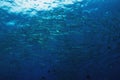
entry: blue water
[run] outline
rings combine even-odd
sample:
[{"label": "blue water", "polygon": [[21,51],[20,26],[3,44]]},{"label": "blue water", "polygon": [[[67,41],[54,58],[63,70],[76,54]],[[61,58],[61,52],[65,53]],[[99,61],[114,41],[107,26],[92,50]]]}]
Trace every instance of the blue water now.
[{"label": "blue water", "polygon": [[[94,0],[88,3],[87,4],[87,0],[85,0],[81,3],[77,3],[70,5],[65,5],[70,9],[56,8],[51,11],[39,11],[37,16],[28,16],[28,14],[17,13],[10,13],[0,7],[0,80],[120,80],[120,9],[119,0]],[[88,5],[83,7],[80,6],[84,4]]]}]

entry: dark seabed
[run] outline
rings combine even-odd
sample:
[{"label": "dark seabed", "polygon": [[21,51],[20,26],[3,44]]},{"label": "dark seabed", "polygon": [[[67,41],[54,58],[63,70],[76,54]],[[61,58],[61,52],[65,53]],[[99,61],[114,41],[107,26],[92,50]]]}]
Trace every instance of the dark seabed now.
[{"label": "dark seabed", "polygon": [[[31,8],[33,3],[29,5],[24,4],[19,2],[20,0],[13,0],[1,0],[0,3],[0,80],[120,80],[120,0],[67,0],[60,0],[61,2],[57,2],[58,0],[51,0],[51,1],[55,1],[53,6],[59,3],[59,7],[55,7],[49,10],[41,9],[45,7],[37,7],[41,4],[35,4],[35,7]],[[47,6],[48,4],[50,8],[50,0],[45,0]],[[62,3],[62,2],[66,1],[66,3]],[[28,0],[23,0],[24,2]],[[68,2],[73,1],[73,3]],[[41,0],[34,0],[37,1]]]}]

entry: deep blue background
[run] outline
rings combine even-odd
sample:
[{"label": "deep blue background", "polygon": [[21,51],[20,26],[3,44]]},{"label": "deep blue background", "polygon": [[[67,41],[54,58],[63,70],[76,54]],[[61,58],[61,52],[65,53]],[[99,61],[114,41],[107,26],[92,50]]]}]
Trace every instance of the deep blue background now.
[{"label": "deep blue background", "polygon": [[[0,80],[120,80],[120,9],[119,0],[106,0],[103,2],[99,0],[89,2],[85,7],[81,8],[80,5],[85,3],[75,3],[77,4],[66,6],[73,10],[65,10],[60,8],[56,8],[56,9],[50,12],[42,11],[39,12],[38,16],[30,17],[26,15],[20,14],[9,13],[4,10],[0,9]],[[67,17],[60,19],[56,18],[56,19],[43,19],[42,18],[43,22],[38,22],[41,18],[41,16],[46,16],[63,15],[63,13]],[[7,22],[13,20],[18,22],[14,25],[6,25]],[[18,27],[22,25],[24,27]],[[39,35],[33,35],[35,34],[41,34]],[[42,39],[40,43],[39,39]]]}]

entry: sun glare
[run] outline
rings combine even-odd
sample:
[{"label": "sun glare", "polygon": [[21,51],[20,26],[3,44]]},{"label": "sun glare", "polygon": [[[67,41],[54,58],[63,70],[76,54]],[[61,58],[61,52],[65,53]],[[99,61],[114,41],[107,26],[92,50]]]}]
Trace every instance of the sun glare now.
[{"label": "sun glare", "polygon": [[64,7],[64,5],[74,4],[76,2],[82,2],[82,0],[13,0],[9,1],[11,0],[6,1],[8,0],[2,1],[4,0],[0,1],[0,5],[1,3],[0,8],[1,8],[8,11],[8,12],[21,13],[26,14],[30,13],[35,14],[38,12],[36,11],[49,10],[59,7]]}]

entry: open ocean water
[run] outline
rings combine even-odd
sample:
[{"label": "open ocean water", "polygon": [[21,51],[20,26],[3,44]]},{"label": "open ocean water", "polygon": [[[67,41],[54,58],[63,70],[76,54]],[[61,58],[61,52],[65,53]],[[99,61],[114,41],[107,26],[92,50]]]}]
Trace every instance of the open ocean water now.
[{"label": "open ocean water", "polygon": [[120,80],[120,0],[0,0],[0,80]]}]

